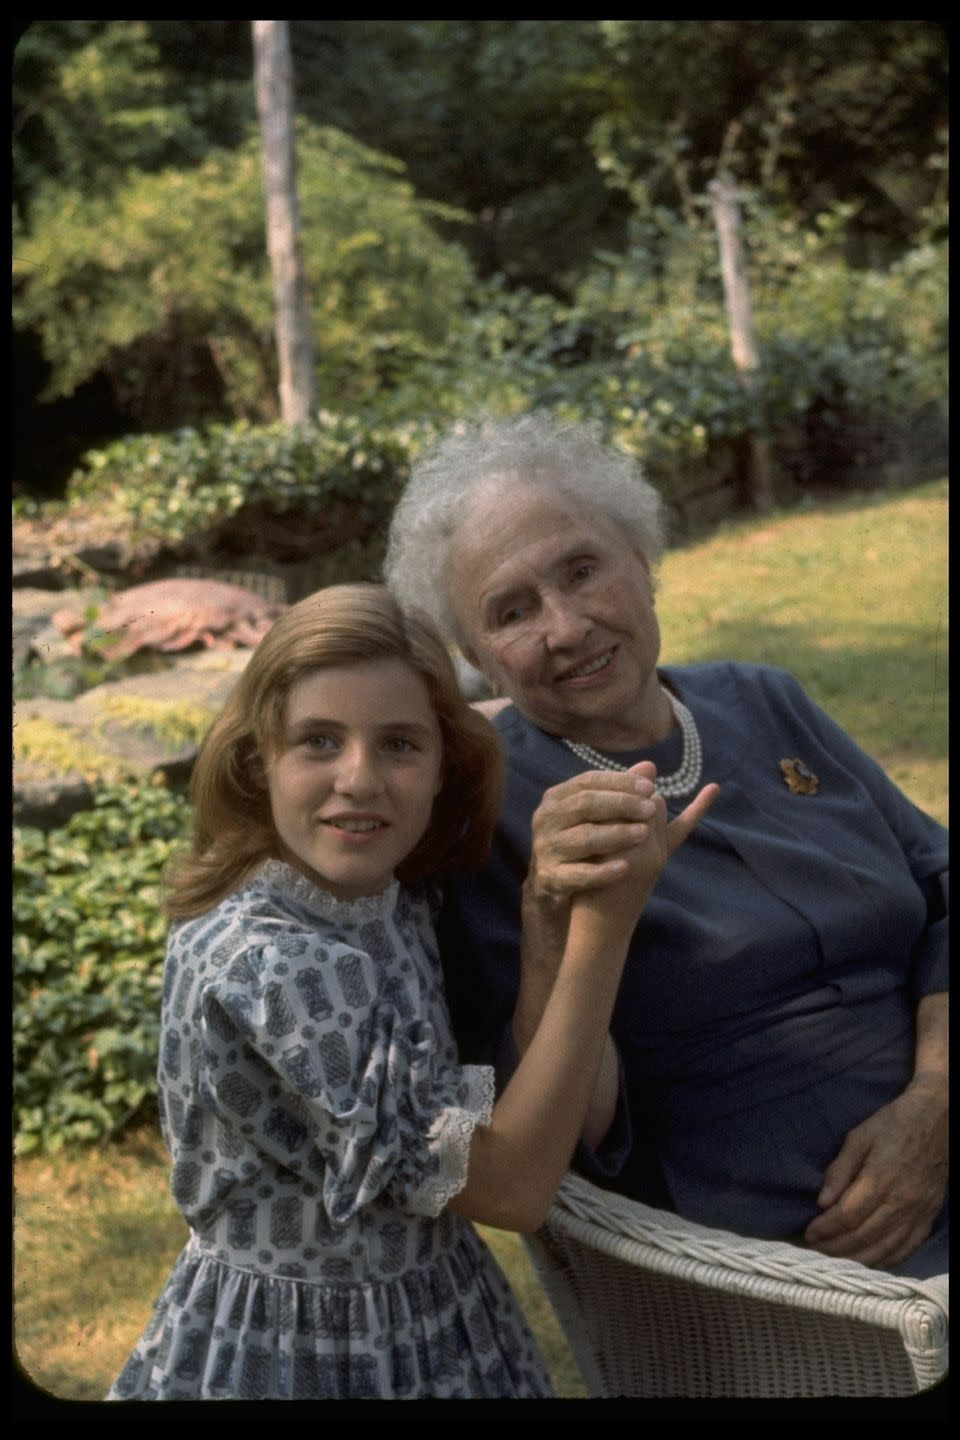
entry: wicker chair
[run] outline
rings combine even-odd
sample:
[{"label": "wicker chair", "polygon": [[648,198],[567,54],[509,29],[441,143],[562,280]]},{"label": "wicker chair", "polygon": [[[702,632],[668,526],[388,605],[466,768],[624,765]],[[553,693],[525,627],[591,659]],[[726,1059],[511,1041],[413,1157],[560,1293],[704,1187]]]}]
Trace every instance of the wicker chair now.
[{"label": "wicker chair", "polygon": [[544,1228],[527,1242],[533,1262],[560,1321],[591,1397],[739,1397],[906,1396],[931,1387],[947,1372],[948,1276],[922,1281],[896,1277],[850,1261],[832,1259],[786,1243],[753,1240],[696,1224],[600,1189],[575,1175],[565,1176]]}]

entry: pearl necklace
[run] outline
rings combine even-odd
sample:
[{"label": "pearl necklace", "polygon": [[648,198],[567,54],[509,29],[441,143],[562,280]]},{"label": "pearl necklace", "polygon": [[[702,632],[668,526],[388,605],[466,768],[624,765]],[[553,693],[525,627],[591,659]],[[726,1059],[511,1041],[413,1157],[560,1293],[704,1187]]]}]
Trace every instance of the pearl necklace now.
[{"label": "pearl necklace", "polygon": [[[702,771],[702,747],[696,723],[689,709],[673,696],[668,696],[673,712],[681,727],[683,738],[683,751],[681,765],[673,774],[656,778],[655,787],[657,792],[666,798],[684,797],[699,785]],[[631,767],[613,760],[585,744],[564,739],[563,743],[582,760],[594,768],[615,771],[625,771]]]}]

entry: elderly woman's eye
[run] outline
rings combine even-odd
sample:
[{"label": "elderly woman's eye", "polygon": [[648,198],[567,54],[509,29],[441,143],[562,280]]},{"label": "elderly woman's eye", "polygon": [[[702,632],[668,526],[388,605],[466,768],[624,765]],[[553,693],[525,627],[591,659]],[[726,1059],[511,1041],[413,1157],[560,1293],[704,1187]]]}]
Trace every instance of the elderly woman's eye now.
[{"label": "elderly woman's eye", "polygon": [[574,580],[588,579],[592,577],[596,572],[597,567],[595,562],[590,562],[584,561],[577,565],[573,573]]},{"label": "elderly woman's eye", "polygon": [[521,605],[513,605],[499,612],[497,618],[499,626],[507,626],[518,622],[524,618],[525,611]]}]

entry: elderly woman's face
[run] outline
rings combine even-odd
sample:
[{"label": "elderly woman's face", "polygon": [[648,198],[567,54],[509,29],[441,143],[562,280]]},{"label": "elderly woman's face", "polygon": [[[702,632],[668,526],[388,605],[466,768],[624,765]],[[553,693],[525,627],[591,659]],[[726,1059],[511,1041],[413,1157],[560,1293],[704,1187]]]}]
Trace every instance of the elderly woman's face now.
[{"label": "elderly woman's face", "polygon": [[626,748],[635,744],[659,692],[655,671],[660,642],[648,565],[605,516],[590,515],[575,502],[530,485],[499,490],[481,500],[454,537],[449,566],[450,588],[470,659],[535,723],[549,732],[603,747]]}]

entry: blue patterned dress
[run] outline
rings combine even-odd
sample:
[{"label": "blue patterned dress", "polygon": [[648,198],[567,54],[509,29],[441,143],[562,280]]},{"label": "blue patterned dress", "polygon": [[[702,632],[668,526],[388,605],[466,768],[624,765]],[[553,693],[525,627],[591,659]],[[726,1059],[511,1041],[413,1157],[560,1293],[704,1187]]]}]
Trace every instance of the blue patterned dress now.
[{"label": "blue patterned dress", "polygon": [[426,900],[393,884],[382,896],[340,903],[289,866],[271,861],[241,890],[202,917],[173,925],[166,960],[159,1073],[161,1123],[173,1160],[172,1191],[192,1230],[144,1334],[107,1398],[120,1400],[547,1397],[552,1393],[540,1356],[505,1279],[471,1225],[444,1207],[465,1186],[472,1130],[490,1119],[495,1089],[488,1066],[460,1066],[446,1007],[431,918]]}]

